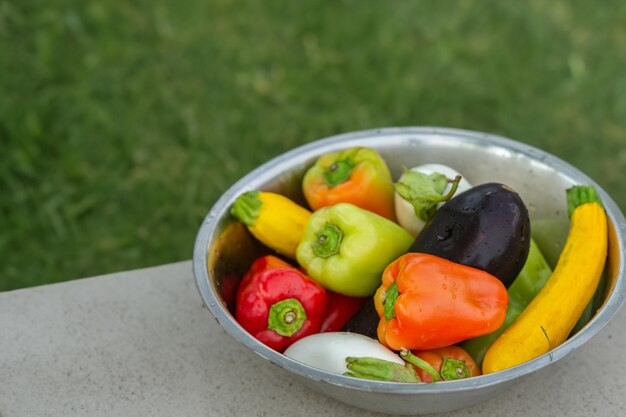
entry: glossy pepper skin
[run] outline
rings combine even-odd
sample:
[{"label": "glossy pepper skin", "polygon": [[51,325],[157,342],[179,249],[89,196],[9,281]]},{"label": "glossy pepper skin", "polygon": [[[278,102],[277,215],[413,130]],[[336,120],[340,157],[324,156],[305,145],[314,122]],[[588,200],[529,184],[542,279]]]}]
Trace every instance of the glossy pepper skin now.
[{"label": "glossy pepper skin", "polygon": [[306,173],[303,180],[303,192],[308,203],[313,210],[341,203],[349,203],[378,214],[391,220],[395,220],[394,199],[394,190],[391,174],[385,162],[375,150],[367,148],[357,147],[334,153],[327,154],[319,158],[315,164]]},{"label": "glossy pepper skin", "polygon": [[361,308],[369,298],[359,297],[351,297],[331,291],[327,291],[327,305],[320,331],[321,332],[339,332],[343,327]]},{"label": "glossy pepper skin", "polygon": [[423,350],[445,347],[467,339],[492,332],[501,326],[505,318],[508,299],[506,288],[497,278],[481,270],[461,265],[433,255],[416,253],[409,253],[402,256],[388,266],[383,273],[382,284],[374,296],[375,306],[380,319],[378,330],[378,337],[381,343],[395,350],[399,350],[403,348]]},{"label": "glossy pepper skin", "polygon": [[[470,354],[459,346],[454,345],[442,348],[423,351],[413,351],[412,354],[425,361],[432,366],[439,375],[442,380],[449,380],[462,379],[481,375],[480,368]],[[431,373],[417,366],[416,370],[422,382],[433,382],[437,380]]]},{"label": "glossy pepper skin", "polygon": [[412,242],[412,237],[396,223],[376,214],[348,203],[342,203],[329,207],[325,207],[314,212],[305,229],[303,238],[297,249],[297,260],[306,270],[309,276],[314,279],[327,289],[353,297],[365,297],[373,295],[381,281],[381,275],[387,265],[407,250]]},{"label": "glossy pepper skin", "polygon": [[320,285],[290,265],[273,256],[265,256],[256,260],[242,280],[237,293],[236,314],[236,319],[240,325],[254,337],[276,351],[282,352],[293,343],[304,337],[318,332],[323,319],[327,301],[326,291]]}]

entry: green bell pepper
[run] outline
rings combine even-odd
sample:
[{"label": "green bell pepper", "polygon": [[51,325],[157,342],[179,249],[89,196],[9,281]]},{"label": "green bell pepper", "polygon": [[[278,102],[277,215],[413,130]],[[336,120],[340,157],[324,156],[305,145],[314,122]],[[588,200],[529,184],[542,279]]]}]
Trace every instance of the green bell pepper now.
[{"label": "green bell pepper", "polygon": [[309,276],[328,289],[348,296],[359,297],[371,296],[381,284],[381,276],[386,266],[405,252],[413,242],[411,235],[395,223],[381,216],[348,203],[342,203],[323,208],[315,211],[306,226],[302,240],[297,249],[297,261],[306,269]]},{"label": "green bell pepper", "polygon": [[511,285],[508,289],[509,302],[504,323],[500,328],[489,334],[462,342],[460,346],[468,352],[481,367],[485,353],[491,345],[505,329],[511,325],[546,283],[552,274],[552,270],[545,259],[535,242],[531,238],[529,254],[526,261],[522,269]]}]

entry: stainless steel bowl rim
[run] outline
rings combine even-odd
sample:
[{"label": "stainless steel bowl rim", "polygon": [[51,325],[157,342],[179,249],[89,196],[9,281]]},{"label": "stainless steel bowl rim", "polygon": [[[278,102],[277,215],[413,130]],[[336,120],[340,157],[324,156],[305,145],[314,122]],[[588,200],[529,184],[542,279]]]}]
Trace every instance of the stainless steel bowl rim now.
[{"label": "stainless steel bowl rim", "polygon": [[209,280],[207,264],[209,242],[213,240],[216,224],[223,213],[227,213],[237,196],[244,192],[257,189],[259,185],[280,174],[285,163],[292,165],[305,162],[313,156],[352,146],[363,146],[363,140],[375,140],[379,137],[422,137],[461,138],[490,146],[496,146],[538,160],[570,178],[577,183],[594,185],[599,192],[609,218],[616,229],[618,250],[622,259],[626,259],[626,220],[617,205],[599,185],[579,170],[560,159],[540,149],[497,135],[459,129],[436,127],[398,127],[366,130],[337,135],[315,141],[288,151],[256,168],[228,189],[207,214],[198,232],[194,248],[193,267],[196,283],[203,300],[219,324],[234,338],[257,354],[284,369],[311,379],[357,390],[399,394],[446,393],[470,390],[489,386],[512,380],[533,372],[559,360],[577,349],[599,332],[616,313],[626,297],[626,286],[624,279],[625,262],[621,262],[617,273],[618,279],[611,295],[601,310],[583,330],[555,349],[533,360],[503,371],[462,380],[441,382],[434,384],[417,384],[371,381],[343,376],[312,367],[291,359],[267,347],[248,334],[222,305],[218,295]]}]

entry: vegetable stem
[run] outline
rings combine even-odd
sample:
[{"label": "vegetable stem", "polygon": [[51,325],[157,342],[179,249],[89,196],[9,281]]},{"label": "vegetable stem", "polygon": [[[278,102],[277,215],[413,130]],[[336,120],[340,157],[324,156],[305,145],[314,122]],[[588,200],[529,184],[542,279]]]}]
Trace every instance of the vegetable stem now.
[{"label": "vegetable stem", "polygon": [[[435,213],[437,204],[450,200],[456,192],[462,178],[459,174],[452,180],[439,173],[434,173],[429,175],[416,171],[407,171],[394,186],[395,190],[402,198],[413,206],[415,216],[419,219],[425,222],[431,219]],[[450,191],[444,195],[443,193],[448,183],[453,183]]]},{"label": "vegetable stem", "polygon": [[453,197],[457,190],[460,182],[462,178],[461,175],[457,175],[452,181],[449,181],[453,184],[449,192],[444,196],[441,197],[443,198],[439,201],[447,201],[449,200]]},{"label": "vegetable stem", "polygon": [[260,191],[251,191],[243,194],[237,198],[231,210],[231,214],[250,228],[254,226],[259,215],[259,211],[263,204],[259,199]]},{"label": "vegetable stem", "polygon": [[594,187],[592,186],[574,186],[566,190],[567,203],[568,211],[568,215],[570,218],[572,214],[576,207],[586,203],[595,202],[602,206],[601,201]]},{"label": "vegetable stem", "polygon": [[441,370],[441,377],[445,380],[452,380],[468,378],[470,376],[470,372],[466,365],[463,361],[451,358],[444,358],[442,363]]},{"label": "vegetable stem", "polygon": [[347,158],[342,160],[337,160],[327,168],[323,174],[324,181],[328,187],[334,187],[340,184],[345,182],[349,179],[353,169],[355,165],[350,159]]},{"label": "vegetable stem", "polygon": [[417,373],[411,365],[407,364],[403,365],[393,362],[377,358],[365,357],[346,357],[346,366],[349,371],[345,375],[365,379],[369,379],[385,381],[402,382],[421,382]]},{"label": "vegetable stem", "polygon": [[428,373],[432,378],[434,382],[441,381],[442,378],[435,368],[427,362],[423,360],[417,356],[412,354],[410,350],[403,348],[400,352],[400,356],[406,361]]},{"label": "vegetable stem", "polygon": [[282,336],[290,337],[299,330],[307,319],[307,315],[305,310],[300,301],[295,298],[290,298],[277,302],[271,306],[268,316],[268,330],[272,330]]},{"label": "vegetable stem", "polygon": [[343,233],[341,229],[335,225],[327,222],[322,229],[317,233],[316,238],[312,246],[312,249],[315,255],[323,258],[327,258],[338,253],[340,248],[343,235]]},{"label": "vegetable stem", "polygon": [[384,306],[384,315],[386,320],[390,320],[395,317],[395,312],[394,308],[396,300],[399,295],[399,290],[395,281],[388,287],[383,306]]}]

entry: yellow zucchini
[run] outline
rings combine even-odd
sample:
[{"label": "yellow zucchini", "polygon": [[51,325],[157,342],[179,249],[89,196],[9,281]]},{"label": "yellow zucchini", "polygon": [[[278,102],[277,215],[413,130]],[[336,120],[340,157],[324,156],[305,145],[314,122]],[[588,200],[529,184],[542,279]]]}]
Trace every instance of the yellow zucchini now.
[{"label": "yellow zucchini", "polygon": [[312,213],[284,196],[275,193],[267,192],[252,191],[243,194],[236,200],[231,210],[231,214],[245,224],[254,237],[267,246],[292,259],[296,259],[296,249],[302,238],[305,226]]},{"label": "yellow zucchini", "polygon": [[593,187],[578,186],[567,190],[568,206],[571,217],[570,229],[565,246],[560,256],[555,269],[545,286],[510,327],[499,336],[486,353],[483,363],[483,373],[487,374],[506,369],[533,359],[557,347],[565,341],[594,293],[601,277],[607,254],[607,221],[605,212],[601,205]]}]

